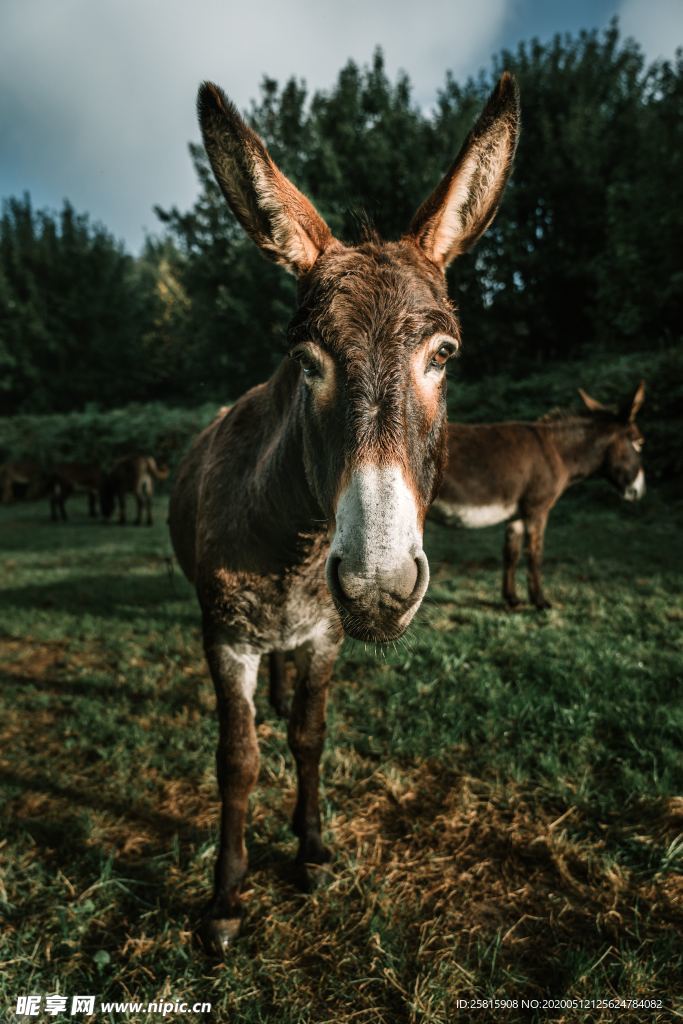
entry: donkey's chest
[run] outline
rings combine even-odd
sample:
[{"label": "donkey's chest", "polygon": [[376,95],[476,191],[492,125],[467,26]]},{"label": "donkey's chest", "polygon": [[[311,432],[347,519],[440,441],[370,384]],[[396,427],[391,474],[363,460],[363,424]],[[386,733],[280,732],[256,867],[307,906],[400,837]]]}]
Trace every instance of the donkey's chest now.
[{"label": "donkey's chest", "polygon": [[281,650],[292,650],[322,635],[339,621],[325,582],[324,561],[316,561],[289,573],[258,574],[232,570],[223,566],[212,573],[210,586],[200,598],[203,607],[211,609],[211,618],[235,643],[246,644],[258,651]]},{"label": "donkey's chest", "polygon": [[283,650],[293,650],[312,640],[321,637],[339,620],[322,575],[322,586],[316,581],[297,582],[286,588],[281,602],[278,606],[263,610],[260,620],[263,625],[268,649]]}]

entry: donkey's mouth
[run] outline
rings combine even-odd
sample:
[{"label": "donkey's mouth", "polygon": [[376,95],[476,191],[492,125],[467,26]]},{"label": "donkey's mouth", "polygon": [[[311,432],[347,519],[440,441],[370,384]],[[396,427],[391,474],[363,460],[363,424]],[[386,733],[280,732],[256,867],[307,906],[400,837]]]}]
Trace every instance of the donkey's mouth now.
[{"label": "donkey's mouth", "polygon": [[404,622],[399,623],[387,621],[383,623],[370,622],[365,618],[348,611],[335,602],[341,621],[344,633],[350,638],[367,643],[380,644],[388,644],[401,638],[413,616],[412,615]]}]

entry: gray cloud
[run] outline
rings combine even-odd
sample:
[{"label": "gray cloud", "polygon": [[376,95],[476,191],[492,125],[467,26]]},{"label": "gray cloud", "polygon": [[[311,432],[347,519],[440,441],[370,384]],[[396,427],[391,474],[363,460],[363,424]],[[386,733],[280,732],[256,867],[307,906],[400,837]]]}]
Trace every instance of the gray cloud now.
[{"label": "gray cloud", "polygon": [[197,84],[203,77],[218,80],[241,107],[256,95],[263,73],[283,81],[293,75],[305,79],[311,89],[330,87],[348,57],[367,63],[379,42],[385,50],[389,74],[405,68],[414,83],[416,100],[429,107],[449,67],[459,76],[475,72],[500,44],[508,9],[505,0],[425,0],[343,0],[263,0],[259,3],[209,0],[4,0],[0,41],[0,136],[4,152],[0,182],[2,195],[28,188],[38,204],[58,205],[66,195],[136,247],[145,227],[156,229],[152,204],[189,206],[197,189],[185,143],[197,136],[194,107]]}]

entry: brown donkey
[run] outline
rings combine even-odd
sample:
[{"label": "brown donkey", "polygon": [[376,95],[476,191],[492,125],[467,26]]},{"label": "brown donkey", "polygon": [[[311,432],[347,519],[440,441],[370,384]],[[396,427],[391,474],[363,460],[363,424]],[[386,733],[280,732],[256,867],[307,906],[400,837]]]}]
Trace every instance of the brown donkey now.
[{"label": "brown donkey", "polygon": [[578,389],[587,411],[582,414],[553,413],[533,423],[515,422],[484,425],[448,424],[449,463],[437,498],[430,511],[430,517],[444,524],[476,528],[507,522],[504,550],[503,598],[511,608],[519,604],[515,586],[515,573],[524,538],[526,542],[529,599],[539,610],[550,608],[541,584],[542,549],[548,514],[569,485],[596,473],[606,477],[629,501],[640,499],[646,490],[641,462],[642,436],[634,420],[644,400],[644,385],[642,381],[631,399],[615,413]]},{"label": "brown donkey", "polygon": [[70,463],[63,463],[55,466],[49,474],[48,483],[48,490],[50,503],[51,519],[55,521],[67,519],[66,502],[74,492],[82,492],[87,495],[89,515],[92,519],[98,516],[98,497],[103,475],[101,467],[96,464]]},{"label": "brown donkey", "polygon": [[143,520],[143,512],[146,513],[146,525],[152,526],[152,500],[154,493],[154,480],[166,480],[170,474],[168,468],[159,468],[153,456],[135,455],[123,457],[117,461],[103,479],[100,488],[100,502],[103,519],[111,519],[116,502],[119,508],[119,524],[126,524],[126,494],[133,494],[136,500],[137,510],[135,525],[141,525]]},{"label": "brown donkey", "polygon": [[180,467],[170,502],[170,527],[174,548],[185,574],[195,585],[202,612],[204,647],[216,691],[219,726],[217,769],[223,811],[213,899],[204,922],[203,939],[214,951],[224,952],[240,928],[240,888],[248,865],[244,835],[249,793],[257,781],[259,759],[253,701],[261,655],[293,651],[298,673],[287,734],[299,777],[293,829],[299,840],[297,864],[304,889],[314,883],[314,867],[330,858],[321,838],[318,787],[328,685],[343,634],[379,643],[399,638],[417,611],[428,584],[428,564],[422,546],[424,518],[439,485],[446,452],[445,365],[459,345],[459,327],[447,295],[444,272],[451,260],[473,244],[493,219],[509,173],[518,131],[518,102],[514,80],[505,73],[445,178],[416,214],[407,235],[398,242],[367,241],[353,248],[337,241],[309,201],[278,170],[264,146],[218,87],[207,83],[199,90],[198,109],[204,143],[218,184],[240,223],[265,254],[298,276],[298,307],[288,331],[289,354],[268,381],[252,389],[201,434]]},{"label": "brown donkey", "polygon": [[6,462],[0,466],[0,504],[11,504],[20,496],[28,500],[33,500],[43,495],[46,490],[46,478],[45,471],[39,463],[27,460],[19,462]]}]

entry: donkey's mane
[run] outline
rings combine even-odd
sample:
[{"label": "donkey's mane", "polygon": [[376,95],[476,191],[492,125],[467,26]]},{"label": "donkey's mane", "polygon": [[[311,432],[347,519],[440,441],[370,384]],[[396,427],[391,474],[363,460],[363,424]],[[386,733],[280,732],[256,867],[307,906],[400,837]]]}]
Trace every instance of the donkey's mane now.
[{"label": "donkey's mane", "polygon": [[537,418],[535,422],[542,423],[563,423],[594,422],[598,417],[606,420],[610,419],[616,415],[616,411],[606,408],[603,410],[592,412],[585,410],[578,410],[567,407],[555,407]]},{"label": "donkey's mane", "polygon": [[382,244],[382,237],[379,231],[368,212],[364,208],[352,211],[353,226],[361,244],[368,243],[378,245]]},{"label": "donkey's mane", "polygon": [[567,407],[555,407],[537,418],[535,422],[544,423],[549,423],[572,420],[583,418],[585,414],[583,414],[575,409]]}]

